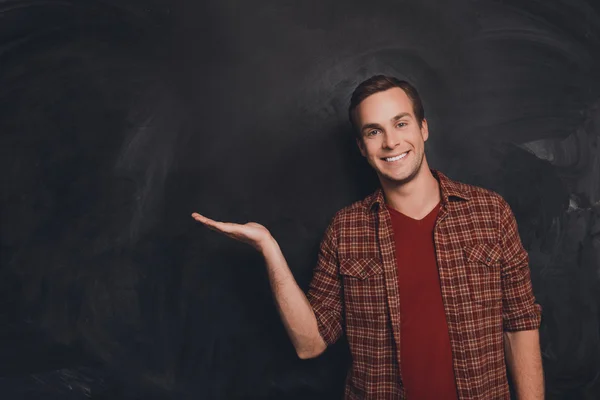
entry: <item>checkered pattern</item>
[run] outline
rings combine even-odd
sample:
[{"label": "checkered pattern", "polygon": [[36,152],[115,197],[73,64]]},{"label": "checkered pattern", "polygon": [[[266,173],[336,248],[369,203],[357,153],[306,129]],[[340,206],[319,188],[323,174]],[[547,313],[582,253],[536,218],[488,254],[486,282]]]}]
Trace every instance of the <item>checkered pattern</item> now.
[{"label": "checkered pattern", "polygon": [[[516,221],[510,207],[500,195],[490,190],[452,180],[439,171],[431,169],[441,187],[442,200],[434,231],[434,240],[444,306],[449,330],[457,388],[460,399],[509,399],[503,347],[503,331],[539,329],[542,307],[535,301],[530,278],[529,257],[520,240]],[[317,265],[307,295],[316,316],[320,333],[327,344],[333,344],[343,333],[347,335],[353,362],[346,380],[345,399],[406,399],[400,362],[400,315],[395,248],[390,216],[386,207],[382,190],[378,189],[374,194],[339,211],[328,227],[321,243]]]}]

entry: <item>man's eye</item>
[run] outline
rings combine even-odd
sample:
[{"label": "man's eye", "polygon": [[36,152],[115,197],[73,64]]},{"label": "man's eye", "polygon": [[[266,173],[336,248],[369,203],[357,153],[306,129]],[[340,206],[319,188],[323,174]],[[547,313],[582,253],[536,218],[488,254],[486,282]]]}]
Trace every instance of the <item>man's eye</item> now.
[{"label": "man's eye", "polygon": [[397,124],[397,127],[402,127],[407,125],[405,122],[401,122]]},{"label": "man's eye", "polygon": [[370,136],[374,135],[379,131],[377,130],[372,130],[366,133],[368,134],[366,135]]}]

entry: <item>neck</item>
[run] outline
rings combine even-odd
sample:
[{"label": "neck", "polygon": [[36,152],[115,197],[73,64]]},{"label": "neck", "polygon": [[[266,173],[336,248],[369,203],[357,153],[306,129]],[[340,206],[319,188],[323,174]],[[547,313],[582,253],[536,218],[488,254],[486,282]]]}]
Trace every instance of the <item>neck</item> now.
[{"label": "neck", "polygon": [[419,218],[425,215],[432,210],[435,205],[437,205],[441,198],[439,183],[430,170],[424,159],[421,167],[416,174],[410,180],[402,182],[397,182],[381,179],[380,181],[385,197],[386,204],[408,216]]}]

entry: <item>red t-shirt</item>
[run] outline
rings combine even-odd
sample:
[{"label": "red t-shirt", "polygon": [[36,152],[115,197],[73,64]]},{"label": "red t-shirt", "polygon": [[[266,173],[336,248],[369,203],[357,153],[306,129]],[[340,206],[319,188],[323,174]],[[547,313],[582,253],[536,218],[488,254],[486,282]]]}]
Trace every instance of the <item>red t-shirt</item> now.
[{"label": "red t-shirt", "polygon": [[403,383],[409,400],[457,400],[457,394],[449,334],[442,298],[434,245],[433,230],[440,206],[439,202],[429,214],[420,220],[413,219],[387,206],[390,213],[395,242],[398,274],[398,282],[400,298],[401,344],[400,354]]}]

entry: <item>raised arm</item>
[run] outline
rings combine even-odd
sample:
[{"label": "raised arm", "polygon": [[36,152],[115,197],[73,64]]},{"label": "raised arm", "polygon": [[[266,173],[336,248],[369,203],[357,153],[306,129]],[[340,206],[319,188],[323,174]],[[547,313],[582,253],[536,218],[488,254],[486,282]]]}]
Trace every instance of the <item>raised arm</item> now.
[{"label": "raised arm", "polygon": [[267,229],[262,225],[252,222],[245,224],[225,223],[212,220],[194,212],[191,216],[211,229],[222,233],[237,240],[250,244],[262,254],[265,260],[270,284],[281,319],[299,357],[304,359],[318,356],[326,349],[327,345],[320,334],[315,314],[307,298],[297,283],[290,270],[283,254],[278,244]]}]

